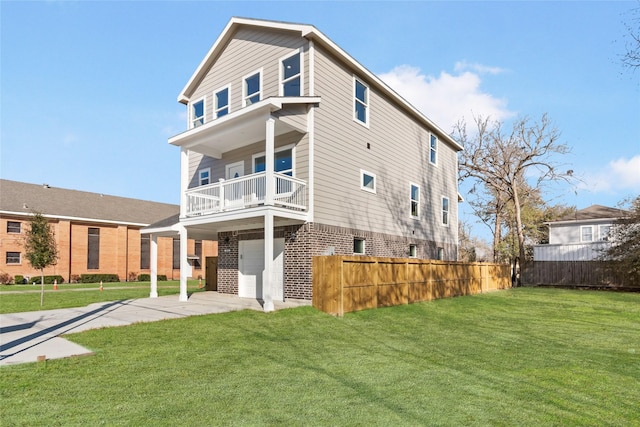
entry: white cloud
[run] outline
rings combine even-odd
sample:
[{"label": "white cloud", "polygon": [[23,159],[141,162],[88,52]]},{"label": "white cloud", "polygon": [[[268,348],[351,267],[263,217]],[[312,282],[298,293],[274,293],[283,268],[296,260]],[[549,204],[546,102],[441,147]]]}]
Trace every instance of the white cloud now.
[{"label": "white cloud", "polygon": [[621,190],[630,190],[636,192],[640,192],[640,155],[636,155],[628,159],[622,158],[609,162],[604,169],[594,174],[587,175],[583,180],[584,182],[579,185],[578,188],[595,192],[611,192]]},{"label": "white cloud", "polygon": [[[502,120],[515,114],[508,110],[506,99],[497,98],[480,90],[481,80],[480,73],[498,73],[504,71],[498,68],[460,62],[455,66],[457,75],[453,75],[443,71],[436,77],[423,74],[419,68],[408,65],[400,65],[388,72],[378,76],[403,97],[432,120],[446,132],[450,132],[455,124],[462,118],[468,123],[473,123],[473,115],[490,116],[495,120]],[[467,71],[472,68],[475,72]]]},{"label": "white cloud", "polygon": [[469,63],[465,61],[458,61],[454,66],[454,71],[461,72],[469,70],[474,71],[481,74],[490,74],[494,75],[502,73],[508,70],[498,67],[491,67],[476,63]]}]

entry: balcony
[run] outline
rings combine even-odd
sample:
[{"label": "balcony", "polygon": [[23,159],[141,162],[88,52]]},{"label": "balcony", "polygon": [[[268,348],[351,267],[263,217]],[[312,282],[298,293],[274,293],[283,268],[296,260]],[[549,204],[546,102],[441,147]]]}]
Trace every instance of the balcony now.
[{"label": "balcony", "polygon": [[273,173],[273,180],[271,188],[267,188],[267,179],[265,171],[229,180],[221,180],[217,183],[210,184],[193,188],[186,191],[186,216],[191,217],[214,214],[267,205],[271,205],[301,212],[307,211],[307,187],[306,182],[280,173]]}]

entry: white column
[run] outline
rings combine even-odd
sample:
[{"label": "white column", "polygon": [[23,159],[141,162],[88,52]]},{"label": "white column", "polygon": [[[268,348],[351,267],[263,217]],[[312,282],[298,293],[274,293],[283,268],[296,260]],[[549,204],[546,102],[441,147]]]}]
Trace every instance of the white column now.
[{"label": "white column", "polygon": [[184,302],[188,300],[187,287],[187,279],[189,270],[189,266],[187,256],[187,246],[188,240],[187,229],[182,225],[179,226],[180,242],[180,290],[179,301]]},{"label": "white column", "polygon": [[182,218],[186,216],[187,212],[187,201],[186,192],[188,188],[189,178],[189,161],[188,157],[189,150],[185,148],[181,148],[180,169],[180,217]]},{"label": "white column", "polygon": [[273,231],[274,221],[273,212],[269,211],[265,214],[264,223],[264,258],[263,287],[262,291],[263,295],[264,304],[263,308],[266,313],[274,310],[274,305],[272,296],[273,292],[272,285],[273,287],[273,256],[274,250],[273,246],[274,242],[274,229]]},{"label": "white column", "polygon": [[157,285],[157,267],[158,249],[157,236],[152,234],[150,245],[150,274],[151,278],[150,291],[150,298],[158,298]]},{"label": "white column", "polygon": [[273,205],[275,190],[274,163],[274,148],[275,120],[273,117],[269,117],[266,121],[265,168],[265,180],[266,185],[265,192],[265,206]]}]

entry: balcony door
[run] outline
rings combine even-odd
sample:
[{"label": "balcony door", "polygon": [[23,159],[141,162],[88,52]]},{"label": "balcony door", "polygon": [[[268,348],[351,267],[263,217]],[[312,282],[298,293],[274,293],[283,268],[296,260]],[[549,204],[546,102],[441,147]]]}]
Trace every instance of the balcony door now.
[{"label": "balcony door", "polygon": [[226,180],[242,177],[244,174],[244,161],[238,161],[240,162],[233,163],[226,165],[225,172],[226,170],[225,176],[226,174],[225,179],[228,179]]}]

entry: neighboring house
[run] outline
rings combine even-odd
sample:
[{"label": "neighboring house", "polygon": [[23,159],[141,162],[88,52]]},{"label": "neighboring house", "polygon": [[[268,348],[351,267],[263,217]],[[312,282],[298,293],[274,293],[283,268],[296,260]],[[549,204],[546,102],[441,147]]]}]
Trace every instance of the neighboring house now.
[{"label": "neighboring house", "polygon": [[[0,183],[0,272],[28,277],[39,276],[40,272],[32,268],[25,256],[24,242],[32,214],[36,211],[42,213],[49,221],[54,233],[59,256],[57,264],[44,270],[45,275],[59,275],[69,282],[86,273],[117,274],[121,280],[128,280],[132,276],[144,273],[150,274],[150,236],[141,236],[139,229],[179,211],[179,207],[174,205],[106,195],[13,181],[2,179]],[[162,238],[158,246],[158,274],[165,275],[170,279],[179,277],[179,241],[172,238]],[[190,241],[187,246],[195,267],[194,275],[204,276],[204,257],[218,255],[215,241]]]},{"label": "neighboring house", "polygon": [[548,222],[549,230],[549,244],[539,245],[534,245],[534,261],[588,261],[597,259],[600,255],[602,250],[607,248],[611,243],[609,239],[609,232],[614,222],[625,214],[625,210],[597,205],[593,205],[552,222]]},{"label": "neighboring house", "polygon": [[[273,299],[312,298],[312,256],[337,254],[457,260],[457,219],[458,215],[457,154],[463,148],[445,132],[313,26],[232,17],[177,98],[188,107],[187,131],[169,139],[169,143],[181,148],[181,207],[179,221],[143,230],[155,237],[177,232],[184,238],[215,239],[219,245],[217,289],[222,292],[264,300],[264,310],[271,311]],[[182,262],[187,263],[188,248],[182,247]],[[180,297],[186,301],[186,279]]]}]

